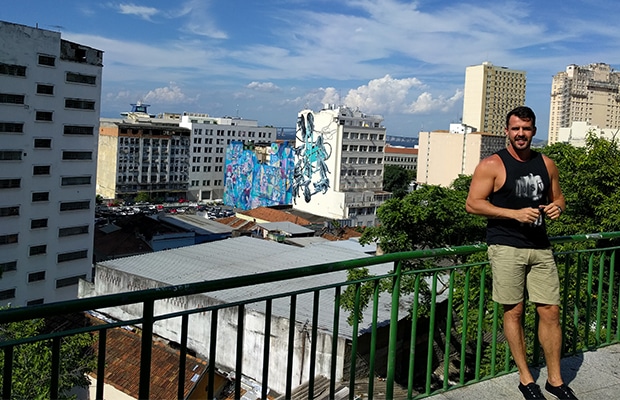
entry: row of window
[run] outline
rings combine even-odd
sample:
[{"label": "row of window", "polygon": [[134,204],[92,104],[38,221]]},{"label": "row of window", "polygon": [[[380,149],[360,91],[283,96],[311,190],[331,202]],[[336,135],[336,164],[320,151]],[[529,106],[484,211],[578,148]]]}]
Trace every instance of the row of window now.
[{"label": "row of window", "polygon": [[[191,182],[191,186],[196,187],[196,186],[200,186],[200,180],[192,180]],[[202,180],[202,186],[211,186],[211,180]],[[219,186],[223,185],[222,180],[214,180],[214,186]]]},{"label": "row of window", "polygon": [[[64,125],[63,132],[64,135],[87,135],[91,136],[94,135],[94,126],[70,125]],[[18,122],[0,122],[0,133],[24,133],[24,123]]]},{"label": "row of window", "polygon": [[[61,177],[61,186],[89,185],[91,184],[92,176],[71,176],[69,177]],[[8,178],[6,179],[0,179],[0,189],[21,188],[21,178]],[[47,201],[48,197],[44,200],[35,200],[35,194],[37,194],[37,199],[39,199],[41,193],[45,193],[49,195],[49,192],[34,192],[33,195],[33,201]],[[48,174],[50,172],[44,168],[49,166],[41,166],[42,170],[46,170]]]},{"label": "row of window", "polygon": [[[95,101],[89,99],[69,98],[65,98],[65,108],[88,110],[95,110]],[[25,104],[25,95],[21,94],[0,93],[0,103],[9,104],[18,104],[22,105]],[[53,121],[53,112],[49,111],[36,111],[35,118],[40,121]],[[40,89],[49,91],[49,85],[45,85],[48,89]]]},{"label": "row of window", "polygon": [[[97,77],[93,75],[89,75],[68,71],[65,75],[66,82],[71,83],[77,83],[91,85],[96,85],[97,81]],[[21,76],[25,77],[27,68],[26,66],[18,65],[14,64],[0,63],[0,75]],[[54,67],[56,66],[56,57],[54,56],[40,54],[38,57],[38,64],[43,66]]]},{"label": "row of window", "polygon": [[[59,253],[57,256],[57,262],[60,263],[79,259],[83,259],[88,257],[88,250],[80,250],[71,252]],[[41,245],[35,245],[29,246],[29,250],[28,252],[29,256],[43,255],[47,253],[47,247],[46,243]],[[13,233],[15,234],[0,235],[0,245],[4,245],[18,243],[18,233]]]},{"label": "row of window", "polygon": [[[56,279],[56,289],[60,288],[77,285],[80,279],[86,279],[86,274],[79,275],[65,278]],[[8,300],[16,298],[16,288],[9,289],[0,291],[0,300]],[[28,278],[28,282],[33,282],[45,279],[45,271],[29,274]],[[28,306],[40,304],[43,304],[44,300],[42,299],[35,299],[37,300],[28,301],[27,304]]]}]

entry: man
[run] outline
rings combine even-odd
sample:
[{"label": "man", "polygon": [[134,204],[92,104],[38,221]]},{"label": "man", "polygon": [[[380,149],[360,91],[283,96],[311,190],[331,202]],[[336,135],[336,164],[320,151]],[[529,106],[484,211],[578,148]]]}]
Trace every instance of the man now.
[{"label": "man", "polygon": [[524,310],[525,289],[530,301],[534,302],[540,319],[538,336],[544,351],[548,374],[545,390],[558,399],[577,399],[572,390],[563,382],[560,369],[562,335],[559,319],[559,305],[560,301],[558,273],[546,231],[545,218],[557,219],[566,207],[565,200],[560,188],[558,169],[552,160],[530,148],[536,129],[534,112],[529,107],[518,107],[507,114],[505,132],[509,141],[508,147],[484,159],[475,168],[466,204],[466,210],[470,213],[488,217],[487,234],[488,254],[493,273],[493,300],[504,306],[504,332],[520,375],[519,389],[526,399],[545,399],[540,388],[535,382],[527,364],[524,332],[521,321]]}]

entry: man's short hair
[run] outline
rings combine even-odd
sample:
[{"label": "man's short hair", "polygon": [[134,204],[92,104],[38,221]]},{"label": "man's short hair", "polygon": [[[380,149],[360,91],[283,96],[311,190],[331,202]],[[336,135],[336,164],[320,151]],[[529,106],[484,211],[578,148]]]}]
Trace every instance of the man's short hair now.
[{"label": "man's short hair", "polygon": [[510,119],[513,115],[525,121],[532,121],[532,125],[535,129],[536,125],[536,118],[535,114],[532,109],[526,106],[519,106],[510,111],[507,115],[506,120],[506,128],[508,128]]}]

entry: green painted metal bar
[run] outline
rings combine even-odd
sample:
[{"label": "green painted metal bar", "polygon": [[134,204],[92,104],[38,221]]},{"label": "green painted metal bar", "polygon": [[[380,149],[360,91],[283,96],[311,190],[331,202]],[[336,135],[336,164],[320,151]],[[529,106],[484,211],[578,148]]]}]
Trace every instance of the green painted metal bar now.
[{"label": "green painted metal bar", "polygon": [[[568,318],[567,319],[568,312],[569,284],[571,280],[567,278],[569,275],[569,254],[563,254],[564,262],[560,264],[559,259],[557,265],[563,265],[564,270],[560,277],[564,277],[563,280],[562,298],[561,319],[561,328],[563,333],[567,332]],[[562,340],[561,351],[564,352],[566,344],[566,335],[562,334]]]},{"label": "green painted metal bar", "polygon": [[486,276],[486,268],[481,271],[480,286],[480,295],[478,309],[478,321],[477,326],[478,330],[477,334],[476,355],[475,379],[476,381],[480,380],[480,370],[482,358],[482,354],[483,332],[482,330],[484,317],[484,292]]},{"label": "green painted metal bar", "polygon": [[353,319],[351,349],[351,355],[349,381],[349,399],[353,400],[356,398],[354,389],[355,387],[355,367],[357,359],[358,333],[359,325],[359,321],[361,298],[361,283],[355,283],[354,308],[353,313],[354,317]]},{"label": "green painted metal bar", "polygon": [[314,386],[316,367],[317,343],[317,335],[319,312],[320,291],[314,291],[313,304],[313,311],[312,318],[310,352],[310,357],[308,383],[308,398],[314,398]]},{"label": "green painted metal bar", "polygon": [[425,389],[425,394],[430,394],[432,381],[434,348],[435,326],[436,322],[435,318],[436,314],[436,304],[437,278],[437,274],[433,274],[432,277],[431,287],[430,312],[428,334],[427,355]]},{"label": "green painted metal bar", "polygon": [[467,344],[469,313],[470,280],[471,275],[472,267],[468,267],[465,272],[464,294],[463,305],[462,328],[461,341],[460,364],[459,384],[464,386],[465,382],[466,363],[467,353]]},{"label": "green painted metal bar", "polygon": [[499,307],[497,302],[493,303],[494,311],[492,321],[492,332],[491,355],[491,376],[494,376],[496,373],[497,349],[497,341],[499,321]]},{"label": "green painted metal bar", "polygon": [[245,330],[244,324],[245,310],[245,306],[239,305],[237,308],[237,330],[236,353],[235,376],[235,396],[240,398],[241,394],[241,384],[243,373],[244,336]]},{"label": "green painted metal bar", "polygon": [[341,286],[337,286],[335,289],[334,298],[334,316],[333,325],[332,332],[333,330],[332,348],[330,364],[330,384],[329,399],[332,400],[335,398],[336,392],[337,361],[338,347],[338,341],[340,314],[341,292]]},{"label": "green painted metal bar", "polygon": [[60,353],[61,347],[61,338],[54,338],[52,341],[52,351],[51,368],[50,391],[50,399],[59,399],[59,390],[60,368],[60,361],[61,357]]},{"label": "green painted metal bar", "polygon": [[581,284],[583,277],[582,278],[584,257],[579,253],[577,253],[577,274],[575,295],[575,299],[573,305],[573,327],[574,331],[572,337],[572,353],[576,353],[577,349],[579,329],[579,321],[580,317],[579,306],[582,296]]},{"label": "green painted metal bar", "polygon": [[97,373],[97,377],[96,394],[95,396],[96,400],[104,400],[105,371],[106,359],[105,360],[107,343],[106,344],[107,336],[107,329],[100,329],[99,332],[98,354]]},{"label": "green painted metal bar", "polygon": [[451,361],[450,358],[451,339],[453,319],[453,305],[454,283],[455,277],[454,279],[455,271],[451,270],[449,276],[448,299],[446,320],[445,339],[444,362],[444,370],[443,389],[447,390],[449,386],[449,373]]},{"label": "green painted metal bar", "polygon": [[371,334],[369,358],[368,390],[368,400],[372,400],[374,397],[375,366],[375,362],[377,341],[377,324],[379,300],[380,289],[379,280],[375,280],[373,290],[373,306],[372,315]]},{"label": "green painted metal bar", "polygon": [[287,365],[287,371],[285,393],[285,398],[290,399],[292,394],[293,363],[294,347],[295,336],[296,326],[296,312],[297,296],[293,294],[291,297],[289,313],[289,323],[288,342]]},{"label": "green painted metal bar", "polygon": [[603,288],[605,281],[604,277],[605,273],[605,253],[601,253],[599,257],[599,267],[598,284],[596,312],[596,324],[595,337],[597,346],[601,344],[601,337],[602,315]]},{"label": "green painted metal bar", "polygon": [[269,370],[271,338],[271,331],[272,309],[272,299],[268,299],[265,304],[265,326],[263,348],[263,371],[262,378],[261,399],[267,399],[268,392],[269,386]]},{"label": "green painted metal bar", "polygon": [[413,398],[413,391],[415,372],[415,362],[417,346],[417,333],[418,313],[420,290],[420,283],[422,276],[421,274],[416,274],[414,283],[413,300],[411,316],[411,331],[410,340],[409,359],[408,394],[408,398]]},{"label": "green painted metal bar", "polygon": [[605,339],[606,343],[611,343],[612,336],[612,332],[613,304],[613,298],[615,287],[615,260],[616,250],[612,250],[610,255],[609,268],[609,280],[607,298],[608,307],[607,308],[606,333],[606,337]]},{"label": "green painted metal bar", "polygon": [[209,359],[208,376],[207,399],[213,399],[215,395],[215,384],[214,386],[215,378],[216,363],[217,351],[217,341],[218,319],[218,309],[216,309],[211,311],[211,315],[210,324],[211,326],[209,340]]},{"label": "green painted metal bar", "polygon": [[403,267],[402,262],[396,262],[394,271],[395,271],[392,283],[392,289],[391,310],[389,331],[388,354],[386,381],[386,398],[390,399],[394,398],[394,390],[395,370],[397,346],[398,319],[398,315],[400,295],[400,288],[402,277]]},{"label": "green painted metal bar", "polygon": [[588,265],[587,295],[586,302],[586,310],[584,328],[584,348],[591,348],[590,343],[590,328],[592,308],[593,286],[594,255],[590,254]]},{"label": "green painted metal bar", "polygon": [[141,347],[140,370],[139,395],[139,400],[145,400],[150,398],[150,380],[151,372],[152,350],[153,321],[154,315],[154,300],[149,300],[143,302],[143,317],[142,330]]},{"label": "green painted metal bar", "polygon": [[13,366],[14,346],[8,346],[4,348],[4,357],[3,376],[2,395],[2,399],[12,399],[13,370]]},{"label": "green painted metal bar", "polygon": [[184,399],[185,395],[185,376],[187,349],[188,328],[188,324],[189,316],[184,314],[181,318],[181,330],[179,344],[180,342],[179,367],[179,371],[177,385],[177,399]]}]

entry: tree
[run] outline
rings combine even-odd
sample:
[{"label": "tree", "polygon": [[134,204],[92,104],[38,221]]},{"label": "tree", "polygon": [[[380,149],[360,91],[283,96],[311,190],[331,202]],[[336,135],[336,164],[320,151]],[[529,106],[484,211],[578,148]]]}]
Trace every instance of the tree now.
[{"label": "tree", "polygon": [[136,202],[146,202],[150,201],[150,196],[148,192],[138,192],[134,200]]},{"label": "tree", "polygon": [[[50,399],[51,367],[52,352],[50,341],[40,341],[16,346],[14,350],[13,361],[12,399]],[[87,374],[93,371],[96,367],[96,358],[93,351],[94,337],[90,334],[80,334],[66,337],[61,340],[61,358],[59,388],[59,394],[61,399],[75,399],[77,396],[68,396],[69,391],[76,387],[87,388],[90,382]],[[39,319],[0,325],[0,340],[4,341],[21,339],[36,336],[44,332],[45,328],[45,320]],[[0,352],[0,364],[4,364],[4,352]]]},{"label": "tree", "polygon": [[394,197],[400,198],[406,195],[410,184],[414,178],[412,172],[402,167],[395,165],[385,165],[384,170],[383,189],[387,191],[392,192]]}]

